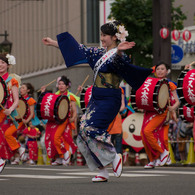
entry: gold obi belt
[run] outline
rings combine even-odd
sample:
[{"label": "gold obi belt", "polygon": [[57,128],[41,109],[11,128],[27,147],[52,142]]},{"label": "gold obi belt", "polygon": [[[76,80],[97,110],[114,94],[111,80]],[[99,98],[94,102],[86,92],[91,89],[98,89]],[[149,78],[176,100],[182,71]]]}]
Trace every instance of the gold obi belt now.
[{"label": "gold obi belt", "polygon": [[120,77],[113,73],[98,73],[96,78],[94,86],[96,87],[103,88],[113,88],[118,89],[121,81]]}]

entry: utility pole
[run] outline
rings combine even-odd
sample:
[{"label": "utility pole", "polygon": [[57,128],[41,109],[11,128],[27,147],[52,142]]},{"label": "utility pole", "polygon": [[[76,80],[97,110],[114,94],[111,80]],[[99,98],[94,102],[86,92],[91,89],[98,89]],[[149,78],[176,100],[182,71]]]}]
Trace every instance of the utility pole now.
[{"label": "utility pole", "polygon": [[[157,64],[159,61],[163,61],[171,66],[171,21],[171,0],[153,0],[153,65]],[[165,39],[161,38],[159,32],[162,27],[164,27],[168,28],[169,32],[169,34],[168,38]]]}]

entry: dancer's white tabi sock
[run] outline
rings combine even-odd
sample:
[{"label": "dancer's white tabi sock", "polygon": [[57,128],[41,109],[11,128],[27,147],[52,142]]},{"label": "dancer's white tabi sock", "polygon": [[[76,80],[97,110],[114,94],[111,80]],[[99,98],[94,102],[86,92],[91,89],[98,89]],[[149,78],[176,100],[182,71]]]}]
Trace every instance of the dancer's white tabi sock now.
[{"label": "dancer's white tabi sock", "polygon": [[109,178],[109,174],[107,169],[105,168],[101,169],[99,169],[99,173],[98,176],[102,176],[108,179]]}]

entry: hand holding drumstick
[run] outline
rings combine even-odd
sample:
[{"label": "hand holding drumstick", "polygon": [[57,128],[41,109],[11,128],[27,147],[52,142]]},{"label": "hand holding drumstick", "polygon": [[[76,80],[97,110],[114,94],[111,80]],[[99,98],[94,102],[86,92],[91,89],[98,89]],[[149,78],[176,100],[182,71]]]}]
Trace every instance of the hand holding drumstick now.
[{"label": "hand holding drumstick", "polygon": [[89,75],[87,75],[87,76],[83,82],[81,86],[78,87],[77,92],[75,95],[78,95],[82,90],[84,85],[88,79],[89,77]]},{"label": "hand holding drumstick", "polygon": [[42,91],[41,92],[41,93],[45,92],[46,88],[53,83],[57,81],[56,80],[55,78],[54,80],[45,85],[41,87],[42,88],[37,91],[38,92]]},{"label": "hand holding drumstick", "polygon": [[6,112],[8,109],[5,109],[5,108],[1,103],[0,106],[4,111],[5,114],[9,116],[12,121],[14,121],[13,117],[10,115],[12,113]]},{"label": "hand holding drumstick", "polygon": [[189,69],[190,70],[195,68],[192,66],[195,66],[195,61],[194,61],[191,63],[186,65],[184,69]]}]

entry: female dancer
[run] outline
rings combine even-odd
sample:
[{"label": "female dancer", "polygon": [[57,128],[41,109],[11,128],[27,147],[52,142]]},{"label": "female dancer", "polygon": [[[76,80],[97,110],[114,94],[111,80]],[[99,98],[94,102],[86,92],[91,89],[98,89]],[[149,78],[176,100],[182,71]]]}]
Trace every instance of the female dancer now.
[{"label": "female dancer", "polygon": [[[34,87],[29,83],[23,83],[20,89],[20,95],[27,101],[28,107],[28,111],[27,118],[21,120],[23,121],[19,122],[19,126],[18,128],[14,128],[14,127],[6,131],[5,137],[8,143],[12,150],[14,148],[19,144],[17,140],[15,139],[14,135],[16,131],[25,129],[25,128],[30,121],[34,119],[35,113],[35,107],[36,101],[31,96],[33,95],[34,91]],[[20,156],[16,153],[15,156],[15,160],[10,164],[17,165],[18,165],[20,160]],[[23,158],[22,160],[24,160],[24,156]],[[20,113],[19,114],[20,116]]]},{"label": "female dancer", "polygon": [[[13,127],[16,128],[12,120],[7,116],[12,115],[12,119],[16,111],[17,110],[15,110],[18,105],[19,100],[18,93],[18,81],[10,76],[9,75],[8,71],[11,65],[15,65],[15,57],[11,55],[7,54],[0,54],[0,76],[2,77],[6,84],[8,89],[8,99],[6,103],[5,110],[1,109],[0,112],[0,128],[1,126],[0,133],[0,144],[4,143],[5,147],[1,147],[0,156],[0,172],[2,172],[4,167],[6,163],[7,162],[1,158],[8,159],[10,159],[13,154],[12,153],[7,145],[6,141],[4,137],[4,132],[6,135],[6,133],[9,129]],[[20,155],[24,152],[19,145],[18,147],[13,149],[15,150],[19,149]]]},{"label": "female dancer", "polygon": [[[70,104],[70,115],[68,119],[61,124],[57,125],[55,124],[56,126],[56,130],[53,137],[53,142],[56,150],[58,154],[57,155],[57,159],[55,155],[56,160],[51,164],[54,165],[68,165],[70,161],[70,152],[64,147],[62,147],[62,139],[64,144],[68,144],[71,148],[73,153],[76,151],[77,147],[74,143],[71,134],[72,126],[74,126],[74,123],[77,117],[76,101],[77,103],[78,101],[78,100],[76,96],[68,90],[71,84],[70,80],[65,76],[62,76],[57,79],[57,86],[59,90],[55,93],[58,95],[65,95],[69,98]],[[48,121],[48,122],[46,126],[46,137],[47,139],[47,134],[50,130],[51,125],[53,124]],[[46,91],[44,85],[41,89],[42,92]]]},{"label": "female dancer", "polygon": [[34,126],[33,125],[31,121],[29,121],[28,125],[29,126],[25,128],[23,132],[24,135],[27,136],[28,139],[26,144],[28,149],[29,157],[29,161],[27,163],[31,165],[35,165],[37,161],[38,157],[38,149],[37,138],[40,137],[41,131],[40,133],[39,129]]},{"label": "female dancer", "polygon": [[107,169],[105,167],[111,163],[112,163],[115,176],[120,177],[122,170],[122,162],[121,155],[118,155],[111,141],[111,137],[107,131],[110,123],[111,123],[119,111],[121,103],[121,90],[119,86],[122,76],[133,88],[138,89],[142,84],[146,78],[151,73],[151,69],[145,69],[129,64],[129,58],[121,51],[132,48],[135,44],[134,42],[129,42],[125,41],[125,38],[128,34],[123,25],[118,21],[114,21],[104,24],[101,28],[101,38],[102,46],[106,48],[87,48],[86,46],[78,44],[74,38],[67,32],[57,35],[58,42],[49,38],[43,38],[43,42],[45,45],[59,47],[65,60],[67,67],[82,63],[88,63],[94,71],[94,82],[92,90],[92,96],[88,105],[86,111],[81,120],[80,131],[77,140],[78,146],[88,165],[91,170],[99,169],[99,174],[92,179],[93,182],[102,182],[107,181],[109,177]]},{"label": "female dancer", "polygon": [[[171,94],[175,100],[173,104],[169,105],[166,111],[162,114],[158,114],[155,112],[146,111],[144,115],[144,121],[142,127],[142,139],[144,146],[146,152],[150,161],[144,168],[148,169],[155,168],[155,162],[157,166],[163,166],[167,161],[169,156],[168,147],[168,135],[169,125],[166,120],[168,111],[172,112],[176,110],[176,109],[179,105],[179,100],[176,91],[177,86],[173,83],[174,82],[169,81],[170,92],[170,96]],[[155,66],[155,70],[156,76],[157,78],[162,79],[166,78],[166,77],[168,73],[168,65],[163,62],[161,62]],[[158,134],[162,137],[157,138],[154,134],[157,130]],[[158,140],[159,138],[161,141],[161,145],[159,145]]]}]

